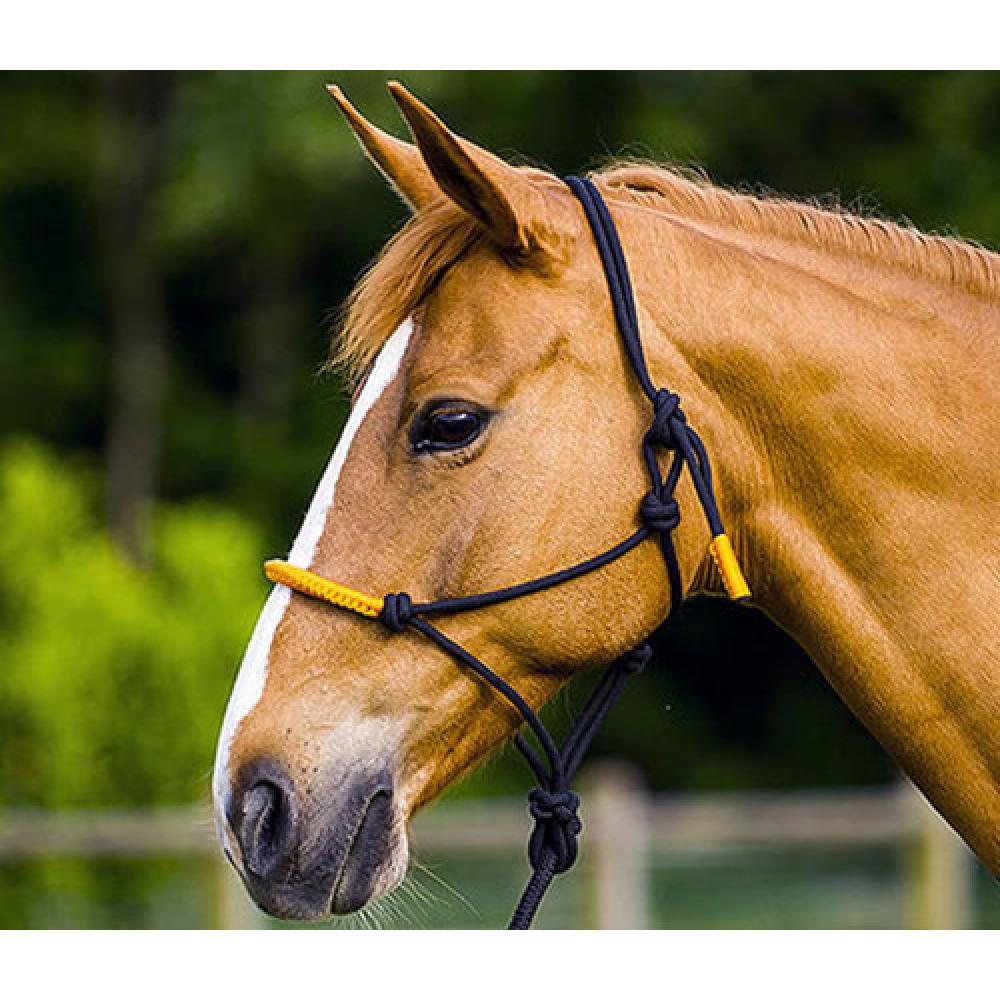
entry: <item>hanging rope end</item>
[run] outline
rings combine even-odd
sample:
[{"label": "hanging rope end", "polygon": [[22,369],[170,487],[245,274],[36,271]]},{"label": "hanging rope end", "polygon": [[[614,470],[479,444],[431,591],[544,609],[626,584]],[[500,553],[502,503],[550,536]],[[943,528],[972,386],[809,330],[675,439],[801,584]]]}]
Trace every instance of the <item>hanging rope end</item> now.
[{"label": "hanging rope end", "polygon": [[727,593],[732,600],[743,600],[751,597],[751,592],[729,539],[725,533],[720,533],[713,538],[710,544],[709,549],[714,561],[720,572]]}]

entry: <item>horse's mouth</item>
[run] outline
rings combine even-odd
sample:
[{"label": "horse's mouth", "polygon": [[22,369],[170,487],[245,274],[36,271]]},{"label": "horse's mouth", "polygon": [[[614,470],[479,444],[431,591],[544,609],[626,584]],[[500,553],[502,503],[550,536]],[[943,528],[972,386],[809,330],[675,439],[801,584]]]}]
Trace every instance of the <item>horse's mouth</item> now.
[{"label": "horse's mouth", "polygon": [[387,791],[379,790],[372,796],[364,810],[335,881],[330,902],[330,912],[334,914],[347,914],[359,910],[377,894],[387,889],[386,875],[391,879],[393,844],[393,822],[391,794]]}]

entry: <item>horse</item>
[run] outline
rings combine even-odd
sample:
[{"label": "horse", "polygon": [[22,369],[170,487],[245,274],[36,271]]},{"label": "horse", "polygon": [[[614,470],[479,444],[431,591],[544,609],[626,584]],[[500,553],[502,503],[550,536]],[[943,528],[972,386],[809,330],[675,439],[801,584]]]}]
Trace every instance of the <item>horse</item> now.
[{"label": "horse", "polygon": [[[653,379],[676,390],[712,456],[718,501],[759,609],[796,638],[843,700],[993,873],[1000,874],[1000,688],[997,667],[1000,556],[993,528],[1000,492],[1000,310],[1000,257],[972,244],[793,200],[731,192],[685,172],[648,163],[620,162],[589,175],[613,216],[632,271],[638,320]],[[539,167],[516,167],[453,132],[424,104],[396,82],[388,84],[413,140],[399,140],[368,122],[335,86],[329,89],[365,153],[413,213],[350,294],[332,360],[358,382],[352,409],[287,559],[293,566],[374,594],[406,590],[422,601],[497,589],[582,561],[634,531],[644,475],[639,447],[649,412],[618,339],[604,275],[580,204],[563,181]],[[504,745],[524,721],[510,703],[417,632],[392,633],[278,583],[271,591],[250,640],[223,721],[212,779],[216,824],[226,852],[259,907],[280,917],[310,921],[357,910],[399,885],[408,868],[410,816]],[[621,656],[660,626],[674,598],[656,545],[641,544],[599,570],[554,588],[443,620],[442,630],[539,709],[573,678]],[[717,581],[697,517],[684,516],[673,535],[686,592],[711,590]],[[680,510],[694,511],[698,499],[686,478],[676,488]]]}]

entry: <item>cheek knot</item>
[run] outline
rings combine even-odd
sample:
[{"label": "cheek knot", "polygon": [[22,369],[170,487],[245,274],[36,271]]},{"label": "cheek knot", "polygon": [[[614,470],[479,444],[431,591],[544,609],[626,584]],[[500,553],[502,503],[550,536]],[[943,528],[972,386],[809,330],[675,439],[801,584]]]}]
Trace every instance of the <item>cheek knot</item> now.
[{"label": "cheek knot", "polygon": [[648,437],[651,441],[668,449],[676,449],[678,445],[678,433],[687,423],[685,414],[681,408],[679,395],[666,389],[658,389],[653,399],[654,416],[648,432]]},{"label": "cheek knot", "polygon": [[676,500],[669,496],[661,496],[658,492],[650,491],[643,497],[640,507],[640,516],[643,521],[651,530],[668,534],[678,526],[681,518],[679,506]]}]

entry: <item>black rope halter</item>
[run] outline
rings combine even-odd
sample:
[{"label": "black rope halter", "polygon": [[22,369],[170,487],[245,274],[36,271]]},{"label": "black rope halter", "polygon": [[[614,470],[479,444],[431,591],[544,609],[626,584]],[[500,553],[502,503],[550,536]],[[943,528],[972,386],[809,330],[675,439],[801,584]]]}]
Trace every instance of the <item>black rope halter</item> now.
[{"label": "black rope halter", "polygon": [[[565,180],[581,203],[593,233],[608,284],[616,322],[629,361],[654,414],[641,443],[650,485],[639,506],[640,525],[631,536],[604,552],[565,569],[520,584],[480,594],[419,603],[404,593],[388,594],[381,600],[350,590],[308,571],[274,560],[266,565],[269,579],[378,620],[393,633],[415,628],[491,686],[516,708],[537,742],[537,747],[520,732],[513,739],[534,773],[538,784],[528,793],[529,811],[535,823],[527,847],[532,874],[510,921],[510,929],[528,929],[553,877],[570,869],[576,860],[581,823],[578,814],[580,799],[570,786],[586,752],[630,676],[643,670],[652,655],[648,642],[641,643],[607,666],[561,747],[517,689],[427,620],[432,617],[471,611],[546,590],[609,565],[653,535],[658,536],[668,575],[671,605],[668,620],[674,616],[683,596],[682,580],[672,536],[681,519],[674,493],[683,469],[687,468],[713,537],[712,549],[731,597],[742,598],[750,595],[724,531],[715,497],[709,460],[701,438],[688,424],[676,394],[655,386],[649,374],[642,346],[631,283],[617,231],[602,197],[591,180],[570,176]],[[665,476],[661,472],[657,454],[663,449],[673,454]]]}]

